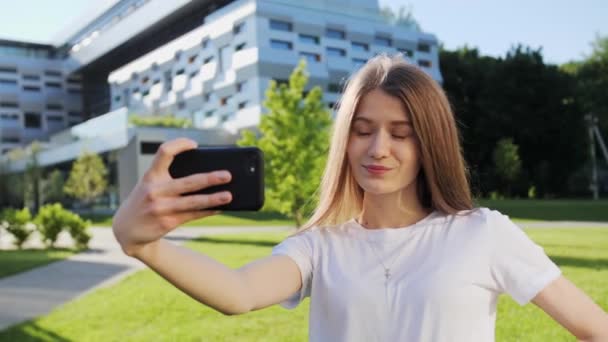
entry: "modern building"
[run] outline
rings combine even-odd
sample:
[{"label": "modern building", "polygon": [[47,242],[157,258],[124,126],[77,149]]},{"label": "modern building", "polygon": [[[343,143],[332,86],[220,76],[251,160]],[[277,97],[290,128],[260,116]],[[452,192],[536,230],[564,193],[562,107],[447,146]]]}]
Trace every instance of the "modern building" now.
[{"label": "modern building", "polygon": [[[0,153],[35,140],[45,141],[45,153],[57,155],[57,151],[64,151],[61,157],[41,159],[44,166],[53,166],[52,160],[74,160],[80,151],[61,147],[66,144],[81,143],[81,137],[69,128],[76,124],[90,126],[82,122],[106,115],[113,117],[122,112],[114,124],[127,130],[128,116],[134,113],[142,115],[171,114],[192,119],[194,126],[207,134],[215,130],[224,132],[222,143],[240,129],[257,126],[264,111],[262,104],[265,91],[271,80],[285,82],[300,59],[305,59],[310,77],[309,87],[322,86],[325,101],[330,107],[336,102],[347,76],[377,53],[402,53],[438,81],[442,81],[438,63],[438,43],[435,36],[409,27],[388,24],[381,15],[378,0],[310,0],[303,2],[292,0],[117,0],[100,12],[84,15],[72,31],[65,31],[52,45],[46,45],[0,40]],[[92,129],[101,136],[105,133],[100,129]],[[24,163],[12,163],[17,170]]]}]

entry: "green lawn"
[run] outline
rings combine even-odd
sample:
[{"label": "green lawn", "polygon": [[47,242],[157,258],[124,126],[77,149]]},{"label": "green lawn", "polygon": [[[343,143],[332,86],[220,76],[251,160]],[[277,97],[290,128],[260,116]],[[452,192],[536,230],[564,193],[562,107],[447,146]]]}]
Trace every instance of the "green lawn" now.
[{"label": "green lawn", "polygon": [[67,249],[52,249],[48,250],[28,249],[26,250],[0,250],[0,278],[28,270],[37,267],[45,265],[52,262],[64,259],[72,255],[75,251]]},{"label": "green lawn", "polygon": [[487,207],[501,211],[501,212],[519,220],[561,220],[584,221],[599,221],[608,222],[608,200],[600,200],[596,201],[590,200],[535,200],[516,199],[512,200],[478,200],[478,205]]},{"label": "green lawn", "polygon": [[[0,341],[169,341],[304,341],[307,337],[309,300],[293,311],[286,310],[278,306],[240,316],[226,317],[193,301],[167,283],[153,272],[146,270],[133,275],[116,285],[109,288],[101,289],[70,303],[39,319],[13,327],[0,333]],[[527,231],[532,238],[544,246],[548,254],[559,264],[566,275],[595,299],[604,309],[608,309],[608,231],[599,229],[540,229]],[[520,307],[509,298],[505,296],[500,298],[497,325],[497,341],[573,341],[569,334],[533,305]],[[191,248],[205,253],[235,268],[257,258],[268,255],[272,246],[281,240],[285,234],[263,234],[216,237],[188,243]]]},{"label": "green lawn", "polygon": [[[200,227],[201,226],[295,226],[294,222],[277,213],[255,212],[236,212],[232,213],[224,212],[224,213],[202,219],[189,222],[183,226],[189,227],[196,226]],[[93,216],[87,218],[91,219],[93,225],[98,226],[111,226],[112,222],[112,217],[104,216]]]}]

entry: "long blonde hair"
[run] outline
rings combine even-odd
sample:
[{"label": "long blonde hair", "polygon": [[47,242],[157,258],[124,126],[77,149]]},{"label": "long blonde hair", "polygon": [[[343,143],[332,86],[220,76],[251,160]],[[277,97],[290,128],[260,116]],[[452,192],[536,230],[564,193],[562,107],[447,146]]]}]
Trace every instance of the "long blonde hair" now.
[{"label": "long blonde hair", "polygon": [[348,80],[339,103],[334,124],[327,163],[321,183],[319,202],[311,218],[295,233],[299,233],[314,226],[325,227],[342,223],[358,215],[362,209],[363,191],[354,178],[347,159],[347,146],[349,139],[352,121],[361,98],[374,89],[380,89],[392,96],[401,100],[410,116],[414,130],[420,143],[421,169],[417,179],[417,194],[423,206],[449,214],[473,208],[468,173],[462,153],[456,122],[448,100],[441,87],[428,75],[417,67],[408,63],[401,55],[391,56],[381,54],[371,59]]}]

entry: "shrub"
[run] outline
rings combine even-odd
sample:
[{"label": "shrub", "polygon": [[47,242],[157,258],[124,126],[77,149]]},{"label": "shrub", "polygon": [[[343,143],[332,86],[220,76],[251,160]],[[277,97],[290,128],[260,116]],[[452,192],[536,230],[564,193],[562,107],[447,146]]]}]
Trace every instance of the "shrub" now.
[{"label": "shrub", "polygon": [[53,247],[60,232],[64,230],[68,231],[76,243],[76,247],[83,249],[87,247],[91,237],[90,233],[87,231],[90,221],[84,221],[80,216],[65,209],[58,203],[44,205],[40,210],[36,219],[36,223],[46,245]]},{"label": "shrub", "polygon": [[14,243],[20,250],[25,242],[34,231],[31,227],[31,216],[30,212],[28,208],[23,208],[22,210],[18,210],[10,208],[8,208],[2,211],[2,220],[7,231],[15,238]]}]

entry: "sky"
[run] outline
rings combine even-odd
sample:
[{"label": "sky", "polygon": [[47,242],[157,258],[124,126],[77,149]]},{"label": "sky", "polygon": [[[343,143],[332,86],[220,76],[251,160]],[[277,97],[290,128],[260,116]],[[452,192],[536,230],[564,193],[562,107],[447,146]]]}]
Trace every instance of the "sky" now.
[{"label": "sky", "polygon": [[[512,0],[505,1],[487,0],[379,0],[380,5],[398,8],[403,5],[410,9],[424,31],[434,34],[443,44],[446,49],[451,50],[465,45],[478,48],[483,55],[504,56],[513,45],[520,43],[535,48],[541,48],[546,62],[556,64],[582,59],[591,52],[591,43],[597,34],[608,36],[608,0]],[[116,0],[0,0],[0,38],[38,42],[51,42],[77,22],[82,19],[84,14],[107,5]]]}]

